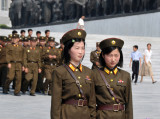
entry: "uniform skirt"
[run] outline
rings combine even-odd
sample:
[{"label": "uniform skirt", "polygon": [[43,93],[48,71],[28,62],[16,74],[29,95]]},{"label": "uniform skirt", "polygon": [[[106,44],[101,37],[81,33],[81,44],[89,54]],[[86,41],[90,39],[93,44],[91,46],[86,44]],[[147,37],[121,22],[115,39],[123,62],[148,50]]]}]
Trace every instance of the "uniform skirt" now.
[{"label": "uniform skirt", "polygon": [[144,61],[140,70],[139,75],[144,76],[153,76],[152,67],[151,63],[149,62],[146,64]]}]

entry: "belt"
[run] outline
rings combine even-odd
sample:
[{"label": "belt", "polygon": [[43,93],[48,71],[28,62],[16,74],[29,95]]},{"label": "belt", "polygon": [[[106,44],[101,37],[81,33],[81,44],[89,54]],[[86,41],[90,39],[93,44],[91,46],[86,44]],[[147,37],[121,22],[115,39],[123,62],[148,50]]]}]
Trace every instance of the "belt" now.
[{"label": "belt", "polygon": [[35,61],[34,61],[30,61],[27,63],[39,63]]},{"label": "belt", "polygon": [[133,62],[139,62],[139,60],[133,60]]},{"label": "belt", "polygon": [[109,105],[103,105],[97,106],[99,107],[96,109],[101,110],[116,111],[114,112],[125,110],[125,105],[119,104],[113,104]]},{"label": "belt", "polygon": [[64,104],[74,105],[80,107],[87,106],[88,105],[88,101],[86,100],[81,99],[77,100],[73,99],[71,99],[63,101],[63,105]]},{"label": "belt", "polygon": [[21,63],[21,61],[11,61],[11,63]]}]

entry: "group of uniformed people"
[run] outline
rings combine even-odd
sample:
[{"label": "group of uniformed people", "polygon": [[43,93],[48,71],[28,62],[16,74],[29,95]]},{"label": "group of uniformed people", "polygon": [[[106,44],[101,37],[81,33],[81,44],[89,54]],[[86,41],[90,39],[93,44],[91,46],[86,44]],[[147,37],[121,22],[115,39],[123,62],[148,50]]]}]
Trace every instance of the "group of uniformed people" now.
[{"label": "group of uniformed people", "polygon": [[13,31],[8,37],[4,36],[0,36],[0,84],[3,88],[3,92],[4,94],[8,94],[9,93],[9,89],[11,82],[13,82],[14,94],[16,96],[20,96],[20,91],[22,91],[24,95],[30,88],[30,94],[31,96],[35,96],[35,92],[41,92],[45,94],[51,95],[51,89],[52,85],[51,76],[52,73],[55,68],[62,64],[61,56],[63,56],[61,54],[63,50],[63,46],[62,43],[60,48],[58,48],[54,47],[59,43],[55,42],[55,37],[49,37],[50,33],[49,29],[45,31],[46,36],[41,36],[41,32],[39,31],[36,32],[37,37],[32,37],[32,33],[33,31],[34,30],[30,29],[28,31],[28,35],[29,36],[25,37],[25,31],[21,29],[21,35],[18,34],[17,31]]},{"label": "group of uniformed people", "polygon": [[[16,33],[9,37],[1,36],[0,65],[0,74],[5,74],[2,72],[7,72],[6,76],[1,75],[1,80],[5,81],[3,83],[3,93],[8,94],[9,88],[10,83],[15,80],[15,87],[14,95],[19,96],[21,90],[24,94],[30,87],[30,95],[34,97],[36,89],[43,90],[45,94],[47,93],[52,96],[51,103],[51,119],[96,119],[133,119],[132,94],[130,74],[127,72],[119,68],[123,66],[123,57],[122,48],[124,44],[123,40],[116,38],[110,38],[103,40],[99,43],[96,44],[97,47],[95,51],[91,52],[90,59],[93,64],[92,70],[81,64],[85,54],[85,39],[87,34],[85,30],[79,29],[74,29],[67,32],[63,35],[60,41],[62,45],[59,49],[55,48],[56,43],[54,37],[49,37],[49,30],[45,32],[47,37],[31,37],[31,29],[28,31],[30,35],[22,38],[23,46],[18,44],[21,44],[19,35]],[[37,40],[39,41],[38,46],[37,45]],[[46,80],[44,82],[44,76]],[[24,79],[22,78],[24,74]]]}]

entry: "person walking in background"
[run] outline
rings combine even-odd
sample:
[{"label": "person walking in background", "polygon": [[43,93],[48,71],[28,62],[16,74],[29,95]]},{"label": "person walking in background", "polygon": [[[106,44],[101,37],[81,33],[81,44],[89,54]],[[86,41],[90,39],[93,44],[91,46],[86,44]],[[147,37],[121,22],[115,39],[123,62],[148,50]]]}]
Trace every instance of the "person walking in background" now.
[{"label": "person walking in background", "polygon": [[84,22],[85,16],[82,16],[79,20],[78,22],[77,29],[81,29],[85,30],[84,26]]},{"label": "person walking in background", "polygon": [[101,68],[100,61],[99,63],[99,59],[101,52],[101,48],[100,50],[99,43],[101,42],[96,42],[96,50],[92,51],[90,54],[90,61],[93,63],[92,68],[93,69],[97,68]]},{"label": "person walking in background", "polygon": [[140,69],[141,81],[140,82],[144,81],[143,80],[143,76],[151,76],[152,82],[153,84],[157,82],[158,81],[154,81],[152,69],[151,60],[152,52],[151,48],[151,44],[149,42],[147,45],[147,50],[145,50],[144,55],[144,59],[141,70]]},{"label": "person walking in background", "polygon": [[132,82],[134,79],[135,78],[134,84],[135,83],[136,85],[138,78],[139,68],[139,64],[141,68],[141,59],[142,55],[141,54],[138,50],[138,45],[134,45],[133,48],[133,52],[131,54],[131,58],[129,66],[131,67],[131,62],[132,64]]}]

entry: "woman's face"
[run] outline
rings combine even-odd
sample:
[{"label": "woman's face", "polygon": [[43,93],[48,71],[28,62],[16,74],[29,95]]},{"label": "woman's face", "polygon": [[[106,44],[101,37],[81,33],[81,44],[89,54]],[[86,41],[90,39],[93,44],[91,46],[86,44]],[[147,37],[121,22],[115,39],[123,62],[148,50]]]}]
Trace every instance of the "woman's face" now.
[{"label": "woman's face", "polygon": [[147,45],[147,49],[150,50],[151,49],[151,45]]},{"label": "woman's face", "polygon": [[118,49],[116,49],[111,52],[111,53],[103,55],[104,60],[106,64],[106,66],[110,67],[108,68],[113,68],[119,63],[120,57],[120,53]]},{"label": "woman's face", "polygon": [[82,41],[80,42],[75,42],[71,49],[70,48],[69,53],[71,58],[71,62],[76,63],[76,64],[80,62],[82,59],[85,53],[85,49],[84,42]]}]

